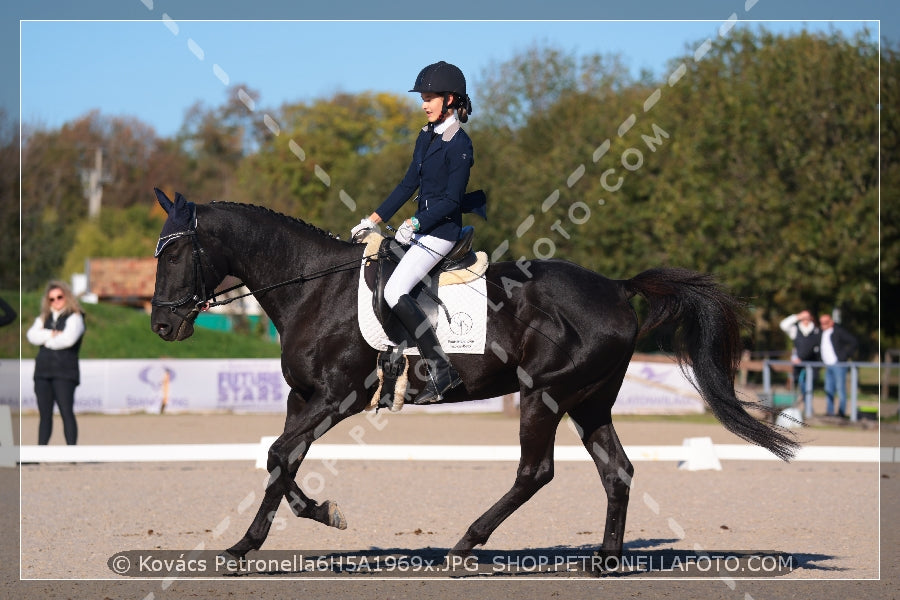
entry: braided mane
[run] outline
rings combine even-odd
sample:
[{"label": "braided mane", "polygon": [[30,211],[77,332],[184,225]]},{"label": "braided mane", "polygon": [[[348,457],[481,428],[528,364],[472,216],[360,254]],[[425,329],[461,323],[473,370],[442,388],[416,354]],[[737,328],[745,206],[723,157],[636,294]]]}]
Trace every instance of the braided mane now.
[{"label": "braided mane", "polygon": [[340,240],[340,237],[329,231],[327,231],[298,218],[284,214],[264,206],[236,202],[220,201],[214,201],[209,204],[215,205],[232,206],[240,207],[272,216],[307,227],[315,232],[334,239]]}]

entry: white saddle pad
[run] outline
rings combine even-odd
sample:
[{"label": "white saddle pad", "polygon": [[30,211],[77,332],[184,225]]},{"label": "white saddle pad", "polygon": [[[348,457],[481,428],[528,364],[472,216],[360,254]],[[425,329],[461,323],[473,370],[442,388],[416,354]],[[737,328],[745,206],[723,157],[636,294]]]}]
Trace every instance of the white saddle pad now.
[{"label": "white saddle pad", "polygon": [[[436,333],[439,341],[444,351],[449,354],[483,354],[485,350],[487,310],[486,280],[481,276],[471,281],[440,286],[438,296],[448,309],[450,316],[449,324],[444,310],[440,309]],[[364,269],[361,267],[358,289],[358,319],[360,330],[365,340],[373,348],[380,351],[398,345],[389,339],[377,318],[372,307],[372,292],[368,289],[364,277]],[[407,348],[403,353],[419,355],[418,349],[414,346]]]}]

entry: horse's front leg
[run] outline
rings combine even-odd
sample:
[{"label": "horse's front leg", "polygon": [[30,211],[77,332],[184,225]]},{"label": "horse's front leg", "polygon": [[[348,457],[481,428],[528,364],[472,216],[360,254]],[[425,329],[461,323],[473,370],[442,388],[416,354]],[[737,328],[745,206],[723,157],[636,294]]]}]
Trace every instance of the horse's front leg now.
[{"label": "horse's front leg", "polygon": [[269,475],[263,499],[253,521],[244,535],[236,544],[226,550],[226,554],[231,558],[238,559],[243,558],[249,551],[259,549],[267,537],[284,493],[284,485],[279,466],[277,470],[269,469]]},{"label": "horse's front leg", "polygon": [[[274,479],[280,479],[283,495],[294,514],[298,517],[308,518],[339,529],[346,529],[347,523],[336,502],[327,499],[320,504],[306,496],[294,479],[310,445],[317,436],[318,428],[311,431],[295,432],[284,434],[270,447],[267,467],[271,476],[268,483],[270,487]],[[324,422],[329,427],[334,423],[328,423],[328,416]]]},{"label": "horse's front leg", "polygon": [[286,499],[295,515],[311,519],[345,530],[347,523],[337,504],[329,500],[318,503],[306,496],[294,480],[310,444],[343,418],[358,411],[365,403],[364,397],[359,407],[352,406],[341,412],[337,405],[322,400],[305,402],[293,390],[289,397],[288,406],[303,406],[294,413],[290,408],[284,431],[269,449],[267,468],[269,474],[263,499],[253,521],[240,541],[225,552],[232,557],[241,558],[249,551],[259,549],[267,537],[282,498]]}]

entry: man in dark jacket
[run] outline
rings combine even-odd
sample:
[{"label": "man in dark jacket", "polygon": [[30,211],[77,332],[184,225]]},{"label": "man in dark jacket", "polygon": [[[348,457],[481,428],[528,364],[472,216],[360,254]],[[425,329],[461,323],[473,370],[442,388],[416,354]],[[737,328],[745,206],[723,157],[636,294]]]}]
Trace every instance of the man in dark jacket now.
[{"label": "man in dark jacket", "polygon": [[847,396],[846,383],[846,376],[848,367],[844,364],[852,358],[858,347],[858,341],[850,332],[835,323],[830,315],[825,314],[820,317],[820,326],[822,331],[820,351],[822,360],[825,364],[825,390],[827,401],[827,415],[834,416],[834,394],[838,393],[840,402],[838,416],[846,418],[846,400]]},{"label": "man in dark jacket", "polygon": [[[807,368],[800,363],[811,361],[820,361],[821,330],[816,324],[814,317],[809,310],[804,310],[796,314],[790,315],[781,321],[780,327],[790,338],[793,342],[791,360],[795,365],[793,369],[793,379],[796,391],[803,395],[805,403],[811,402],[812,385],[808,385],[809,393],[807,395],[807,383],[806,378]],[[813,370],[812,381],[817,377]]]}]

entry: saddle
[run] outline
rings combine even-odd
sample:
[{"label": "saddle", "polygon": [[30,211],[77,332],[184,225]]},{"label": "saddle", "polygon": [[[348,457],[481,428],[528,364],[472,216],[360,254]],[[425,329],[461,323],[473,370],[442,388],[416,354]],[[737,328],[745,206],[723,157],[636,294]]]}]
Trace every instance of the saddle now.
[{"label": "saddle", "polygon": [[[387,238],[373,232],[362,241],[368,245],[364,255],[368,257],[363,266],[363,278],[367,287],[372,293],[372,308],[385,333],[398,346],[391,346],[378,354],[377,367],[378,388],[370,404],[370,408],[386,407],[395,412],[403,407],[408,385],[407,371],[409,362],[403,350],[416,344],[402,325],[394,316],[384,297],[384,288],[409,246],[403,246],[393,238]],[[448,254],[429,273],[428,277],[413,288],[410,293],[425,313],[432,327],[437,328],[441,308],[450,322],[450,312],[438,296],[438,288],[442,285],[464,283],[481,276],[488,265],[486,254],[472,251],[474,228],[468,225],[462,229],[458,240]]]},{"label": "saddle", "polygon": [[[415,340],[410,339],[405,329],[393,316],[390,308],[384,298],[384,288],[409,246],[403,246],[391,238],[372,233],[364,240],[368,245],[366,256],[372,256],[363,266],[366,285],[373,292],[372,303],[375,314],[388,336],[399,344],[415,345]],[[449,322],[449,315],[446,308],[438,297],[438,286],[456,283],[463,283],[482,274],[471,270],[479,261],[479,256],[471,249],[474,236],[474,227],[467,226],[462,228],[459,238],[451,250],[429,273],[428,277],[413,288],[410,293],[428,317],[433,327],[437,324],[440,308],[444,310]],[[370,252],[369,248],[377,247],[377,251]]]}]

